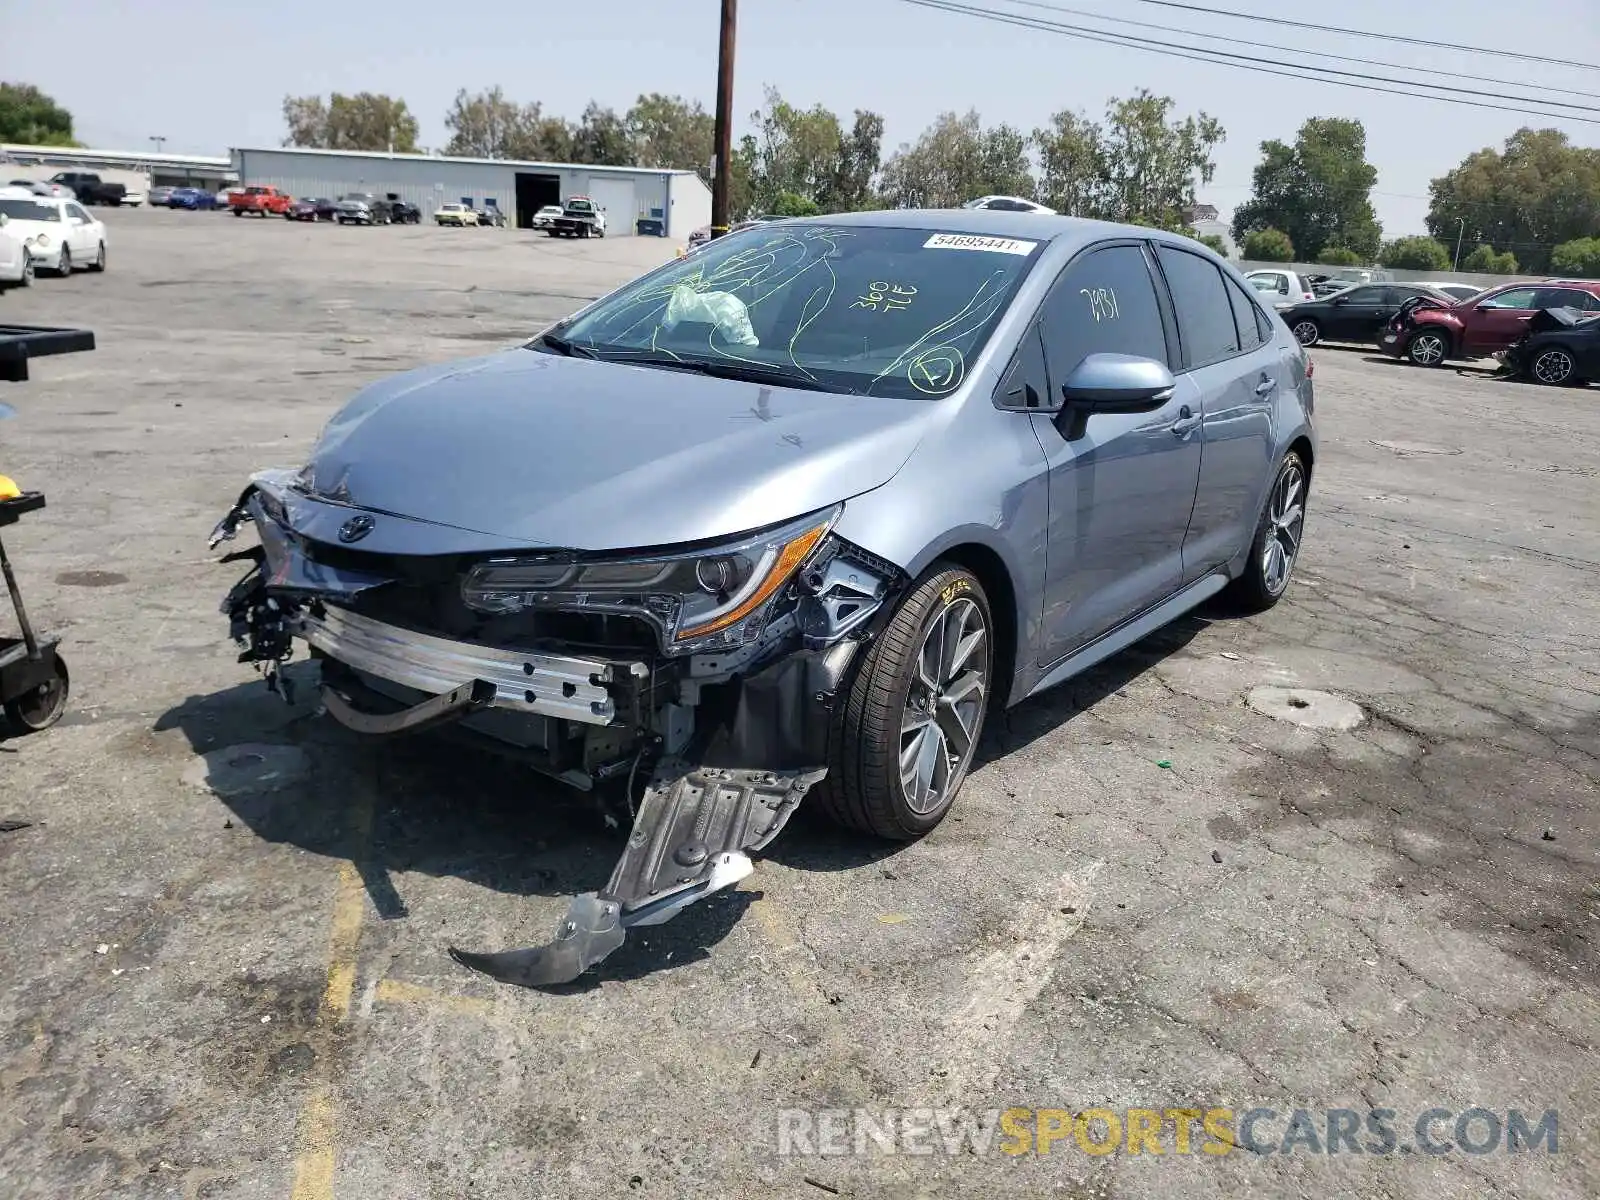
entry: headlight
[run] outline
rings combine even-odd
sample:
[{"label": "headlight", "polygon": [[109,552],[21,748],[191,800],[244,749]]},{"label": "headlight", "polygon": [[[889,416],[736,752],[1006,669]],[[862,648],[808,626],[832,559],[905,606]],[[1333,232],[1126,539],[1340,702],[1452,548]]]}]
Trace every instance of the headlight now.
[{"label": "headlight", "polygon": [[509,614],[534,609],[584,611],[639,617],[656,627],[668,655],[738,647],[760,636],[778,593],[821,543],[840,513],[838,507],[722,546],[686,554],[626,558],[577,560],[552,555],[490,560],[473,567],[463,579],[462,597],[468,607],[486,613]]},{"label": "headlight", "polygon": [[48,248],[50,244],[50,239],[48,235],[40,233],[30,240],[28,244],[36,246],[40,248]]}]

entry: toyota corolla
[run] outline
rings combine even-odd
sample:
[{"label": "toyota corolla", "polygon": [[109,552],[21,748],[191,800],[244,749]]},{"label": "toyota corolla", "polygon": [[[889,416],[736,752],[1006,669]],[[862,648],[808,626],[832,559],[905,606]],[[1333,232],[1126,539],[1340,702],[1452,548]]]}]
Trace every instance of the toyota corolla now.
[{"label": "toyota corolla", "polygon": [[570,980],[621,944],[629,926],[655,923],[742,876],[803,799],[865,836],[910,840],[934,830],[956,802],[988,715],[1070,678],[1222,591],[1243,609],[1265,609],[1283,597],[1298,555],[1315,458],[1311,369],[1304,350],[1237,271],[1193,240],[1157,231],[1027,212],[882,212],[778,222],[723,239],[620,288],[514,350],[422,369],[369,386],[333,418],[302,467],[258,473],[213,534],[213,546],[252,524],[259,543],[229,556],[252,564],[224,601],[234,635],[274,686],[297,645],[318,661],[325,710],[356,732],[382,737],[445,726],[516,754],[575,787],[619,795],[634,825],[607,884],[575,899],[547,946],[457,959],[501,979],[532,986]]}]

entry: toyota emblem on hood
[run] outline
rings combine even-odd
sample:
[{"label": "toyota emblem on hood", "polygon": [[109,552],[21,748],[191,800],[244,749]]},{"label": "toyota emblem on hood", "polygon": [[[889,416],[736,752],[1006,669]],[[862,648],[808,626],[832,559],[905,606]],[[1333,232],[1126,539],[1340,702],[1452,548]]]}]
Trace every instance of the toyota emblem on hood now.
[{"label": "toyota emblem on hood", "polygon": [[354,543],[366,537],[374,527],[375,521],[369,514],[359,514],[345,521],[338,531],[338,538],[341,543]]}]

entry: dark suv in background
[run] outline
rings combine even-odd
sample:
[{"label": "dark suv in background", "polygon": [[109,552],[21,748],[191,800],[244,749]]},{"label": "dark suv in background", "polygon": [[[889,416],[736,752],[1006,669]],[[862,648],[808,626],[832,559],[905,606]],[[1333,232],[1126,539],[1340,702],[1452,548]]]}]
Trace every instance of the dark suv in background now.
[{"label": "dark suv in background", "polygon": [[1600,281],[1554,281],[1512,283],[1490,289],[1466,301],[1450,305],[1436,305],[1424,300],[1405,303],[1384,331],[1378,343],[1380,351],[1392,357],[1405,358],[1420,366],[1436,366],[1448,359],[1485,357],[1508,348],[1526,332],[1526,326],[1537,311],[1549,308],[1570,308],[1580,312],[1600,312]]}]

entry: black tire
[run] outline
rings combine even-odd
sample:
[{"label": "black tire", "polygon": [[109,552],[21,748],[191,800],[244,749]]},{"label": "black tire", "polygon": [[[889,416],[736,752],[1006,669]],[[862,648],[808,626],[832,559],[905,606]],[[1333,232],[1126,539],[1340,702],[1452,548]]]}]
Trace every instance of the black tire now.
[{"label": "black tire", "polygon": [[[1283,459],[1264,500],[1245,566],[1241,574],[1232,580],[1223,594],[1224,601],[1244,613],[1259,613],[1271,608],[1286,594],[1302,541],[1309,480],[1303,460],[1297,452],[1291,451]],[[1298,480],[1298,517],[1289,533],[1292,537],[1293,548],[1279,583],[1267,566],[1268,543],[1275,538],[1282,550],[1284,534],[1275,518],[1275,505],[1290,476]]]},{"label": "black tire", "polygon": [[90,264],[88,269],[93,272],[105,272],[107,263],[105,246],[104,242],[99,242],[95,260]]},{"label": "black tire", "polygon": [[1570,349],[1557,345],[1544,348],[1529,362],[1526,373],[1530,380],[1548,386],[1570,386],[1580,381],[1577,374],[1576,357]]},{"label": "black tire", "polygon": [[233,214],[237,217],[243,217],[243,210],[239,208],[233,208]]},{"label": "black tire", "polygon": [[53,659],[55,676],[26,695],[6,702],[3,707],[6,719],[12,729],[21,735],[43,731],[58,722],[65,711],[70,689],[70,680],[65,661],[58,656]]},{"label": "black tire", "polygon": [[1291,327],[1291,331],[1300,345],[1304,347],[1316,346],[1321,339],[1321,333],[1320,326],[1317,321],[1311,318],[1298,318]]},{"label": "black tire", "polygon": [[[993,691],[994,625],[983,586],[971,572],[953,564],[939,561],[914,584],[856,669],[849,685],[837,697],[830,727],[828,772],[817,794],[822,809],[839,825],[890,840],[911,840],[927,834],[943,820],[959,793],[983,729],[985,709]],[[983,638],[971,653],[981,653],[982,685],[967,747],[954,762],[945,749],[949,741],[941,736],[933,752],[942,755],[948,779],[938,803],[921,812],[908,800],[901,773],[903,722],[913,703],[913,686],[919,687],[919,662],[925,641],[937,620],[967,618],[969,601],[982,621]],[[929,725],[930,730],[946,728],[942,720]]]},{"label": "black tire", "polygon": [[70,277],[73,269],[70,249],[64,244],[61,249],[58,265],[56,269],[57,275],[63,278]]},{"label": "black tire", "polygon": [[1415,365],[1427,367],[1439,367],[1452,355],[1449,334],[1441,330],[1426,326],[1413,332],[1407,343],[1405,352],[1407,359]]},{"label": "black tire", "polygon": [[32,255],[25,248],[22,275],[17,285],[19,287],[30,287],[34,281],[35,267]]}]

